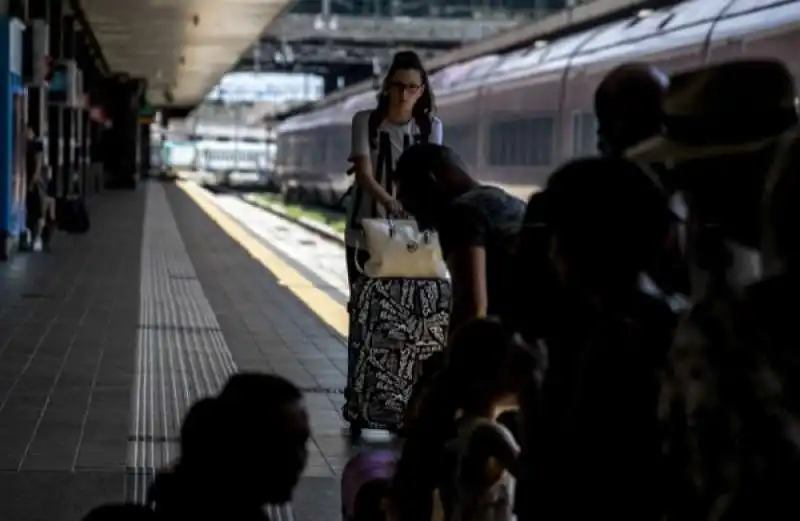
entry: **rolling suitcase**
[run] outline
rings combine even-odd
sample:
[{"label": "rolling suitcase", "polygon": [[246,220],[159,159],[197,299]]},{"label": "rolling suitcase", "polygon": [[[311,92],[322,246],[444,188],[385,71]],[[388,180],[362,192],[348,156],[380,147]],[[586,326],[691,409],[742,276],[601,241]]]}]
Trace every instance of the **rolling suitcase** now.
[{"label": "rolling suitcase", "polygon": [[422,370],[422,363],[433,355],[442,351],[445,345],[452,297],[450,282],[446,280],[428,279],[362,278],[354,286],[350,309],[350,325],[348,339],[348,378],[343,416],[351,424],[351,434],[357,437],[362,428],[389,430],[395,432],[401,428],[406,408],[414,385]]}]

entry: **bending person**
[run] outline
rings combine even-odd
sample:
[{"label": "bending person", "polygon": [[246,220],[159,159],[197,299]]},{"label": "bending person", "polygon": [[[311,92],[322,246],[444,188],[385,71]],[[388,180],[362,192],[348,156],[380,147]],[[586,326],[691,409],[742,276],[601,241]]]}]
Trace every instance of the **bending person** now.
[{"label": "bending person", "polygon": [[472,319],[485,317],[489,314],[506,317],[513,308],[516,297],[513,263],[516,241],[525,212],[525,203],[495,186],[483,185],[469,175],[463,162],[449,147],[433,144],[421,144],[411,148],[399,159],[395,174],[400,203],[418,220],[421,228],[433,229],[438,232],[444,256],[452,278],[453,302],[449,331],[454,332],[459,326]]}]

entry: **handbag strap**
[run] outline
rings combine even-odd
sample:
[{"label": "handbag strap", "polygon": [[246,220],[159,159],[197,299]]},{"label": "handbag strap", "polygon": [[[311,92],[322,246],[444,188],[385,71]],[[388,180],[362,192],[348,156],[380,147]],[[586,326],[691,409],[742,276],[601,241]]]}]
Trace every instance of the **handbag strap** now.
[{"label": "handbag strap", "polygon": [[359,241],[356,241],[355,247],[353,250],[354,262],[354,266],[360,274],[365,275],[364,267],[360,264],[359,257],[360,245]]}]

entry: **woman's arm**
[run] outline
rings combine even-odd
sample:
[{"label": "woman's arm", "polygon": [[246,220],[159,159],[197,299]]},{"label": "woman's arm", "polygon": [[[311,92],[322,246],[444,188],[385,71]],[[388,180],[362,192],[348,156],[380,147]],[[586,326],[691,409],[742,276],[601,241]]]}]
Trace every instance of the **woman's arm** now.
[{"label": "woman's arm", "polygon": [[462,455],[462,467],[465,472],[469,472],[472,476],[463,476],[468,479],[474,479],[478,477],[475,473],[487,479],[489,483],[496,481],[504,470],[518,478],[518,458],[520,451],[516,443],[510,440],[495,426],[488,424],[476,426],[470,437],[466,448]]},{"label": "woman's arm", "polygon": [[355,174],[355,179],[358,186],[365,190],[375,199],[384,206],[390,206],[394,203],[394,199],[374,177],[372,167],[370,155],[368,119],[370,111],[358,112],[353,118],[351,130],[352,131],[350,160],[352,161]]},{"label": "woman's arm", "polygon": [[486,282],[486,253],[484,247],[475,245],[462,247],[452,252],[447,259],[447,264],[452,278],[453,298],[453,304],[450,317],[449,337],[453,338],[454,332],[463,324],[477,318],[483,318],[487,315],[488,301]]},{"label": "woman's arm", "polygon": [[43,146],[41,142],[38,140],[32,143],[28,143],[28,146],[32,146],[35,147],[34,162],[34,171],[32,177],[33,180],[38,182],[44,180],[42,175],[44,160],[44,151]]}]

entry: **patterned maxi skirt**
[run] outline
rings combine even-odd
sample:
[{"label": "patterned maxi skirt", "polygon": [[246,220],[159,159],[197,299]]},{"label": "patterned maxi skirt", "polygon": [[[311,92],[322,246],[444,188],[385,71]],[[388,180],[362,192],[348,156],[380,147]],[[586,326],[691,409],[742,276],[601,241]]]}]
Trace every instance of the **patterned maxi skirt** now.
[{"label": "patterned maxi skirt", "polygon": [[348,340],[348,369],[346,399],[343,411],[346,420],[363,428],[396,430],[400,428],[413,387],[422,370],[422,363],[432,355],[443,350],[448,329],[452,295],[450,281],[421,279],[375,279],[363,278],[354,285],[350,315],[350,326]]}]

